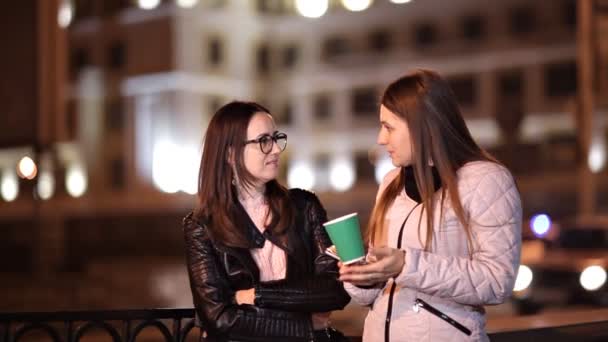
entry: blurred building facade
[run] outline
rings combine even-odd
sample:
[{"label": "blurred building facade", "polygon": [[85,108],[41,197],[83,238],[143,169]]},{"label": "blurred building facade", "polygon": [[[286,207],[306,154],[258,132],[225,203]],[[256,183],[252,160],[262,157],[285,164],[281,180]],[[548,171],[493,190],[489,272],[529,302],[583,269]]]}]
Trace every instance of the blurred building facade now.
[{"label": "blurred building facade", "polygon": [[[376,148],[378,97],[388,83],[414,67],[438,69],[452,84],[474,137],[516,172],[528,214],[541,210],[553,210],[563,216],[574,213],[578,156],[576,129],[577,54],[576,47],[576,0],[533,2],[522,0],[499,1],[489,6],[483,0],[415,0],[400,4],[386,0],[375,0],[365,11],[347,11],[340,1],[329,0],[326,14],[316,19],[300,16],[297,0],[218,0],[178,1],[74,0],[71,23],[65,32],[67,40],[65,110],[50,121],[54,141],[42,151],[26,146],[8,147],[0,151],[3,184],[17,184],[17,195],[0,199],[0,225],[7,234],[0,272],[15,274],[8,286],[18,299],[24,290],[29,301],[54,306],[52,297],[64,295],[71,297],[63,304],[74,307],[103,307],[121,305],[182,305],[186,282],[183,272],[169,268],[151,281],[150,274],[160,264],[182,263],[180,219],[195,203],[196,181],[202,138],[209,119],[218,107],[233,99],[254,99],[271,109],[281,129],[289,134],[288,148],[282,160],[281,178],[289,185],[317,190],[332,216],[358,210],[366,217],[373,203],[377,181],[391,166],[387,158]],[[26,153],[36,156],[39,176],[33,180],[19,180],[13,168]],[[25,289],[19,285],[33,273],[57,279],[56,292],[38,293],[39,288]],[[40,194],[43,173],[53,186],[49,193]],[[86,293],[67,285],[71,280],[95,289]],[[605,122],[599,114],[596,126],[605,145]],[[138,291],[134,284],[148,279],[152,289]],[[14,254],[30,256],[18,261],[6,257]],[[18,308],[18,301],[6,303],[6,308]]]}]

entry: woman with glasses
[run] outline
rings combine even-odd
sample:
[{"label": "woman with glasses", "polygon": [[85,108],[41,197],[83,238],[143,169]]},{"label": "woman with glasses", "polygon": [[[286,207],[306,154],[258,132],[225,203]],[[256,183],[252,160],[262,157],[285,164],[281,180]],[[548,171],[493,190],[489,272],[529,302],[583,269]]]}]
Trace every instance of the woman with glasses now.
[{"label": "woman with glasses", "polygon": [[337,279],[338,269],[335,261],[323,252],[331,244],[321,224],[326,221],[326,212],[315,195],[307,191],[296,189],[288,190],[277,182],[280,154],[287,146],[287,134],[278,131],[268,110],[258,104],[250,102],[231,102],[219,109],[208,126],[199,173],[198,205],[194,211],[184,219],[184,228],[189,278],[202,341],[342,341],[344,336],[328,326],[330,311],[344,308],[350,299]]},{"label": "woman with glasses", "polygon": [[417,70],[392,82],[383,94],[379,113],[380,129],[377,140],[387,150],[395,169],[388,173],[380,186],[365,238],[371,247],[366,265],[341,265],[341,279],[355,302],[372,307],[365,320],[363,342],[428,341],[487,341],[484,306],[502,303],[511,295],[518,269],[521,246],[522,209],[518,191],[511,173],[476,144],[465,124],[454,94],[445,80],[435,72],[428,70]]}]

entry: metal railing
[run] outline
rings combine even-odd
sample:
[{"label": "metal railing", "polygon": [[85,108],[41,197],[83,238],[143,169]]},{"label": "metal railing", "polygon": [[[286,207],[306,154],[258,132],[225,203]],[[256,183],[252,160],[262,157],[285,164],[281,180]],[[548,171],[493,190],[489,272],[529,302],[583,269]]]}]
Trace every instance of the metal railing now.
[{"label": "metal railing", "polygon": [[[29,334],[47,335],[45,339],[55,342],[77,342],[94,331],[101,331],[105,333],[104,342],[109,336],[113,342],[135,342],[145,328],[154,327],[161,336],[153,338],[154,341],[179,342],[198,339],[199,329],[195,329],[194,309],[150,309],[146,310],[77,311],[55,312],[26,312],[0,313],[0,342],[13,342],[26,341]],[[551,322],[548,318],[545,326],[539,327],[534,324],[512,327],[503,331],[496,331],[489,334],[491,340],[496,342],[507,341],[542,341],[549,340],[557,342],[562,341],[586,341],[593,342],[608,341],[608,322],[605,318],[608,311],[600,311],[600,319],[589,320],[585,322]],[[361,336],[349,336],[352,342],[361,342]],[[152,340],[149,335],[144,340]]]},{"label": "metal railing", "polygon": [[0,313],[0,342],[21,342],[23,337],[30,333],[41,333],[48,336],[53,342],[77,342],[93,330],[102,330],[108,334],[113,342],[129,342],[136,341],[142,330],[148,327],[155,327],[160,333],[166,342],[184,342],[194,327],[194,309],[151,309],[147,310],[80,311],[60,312],[33,312],[11,313]]}]

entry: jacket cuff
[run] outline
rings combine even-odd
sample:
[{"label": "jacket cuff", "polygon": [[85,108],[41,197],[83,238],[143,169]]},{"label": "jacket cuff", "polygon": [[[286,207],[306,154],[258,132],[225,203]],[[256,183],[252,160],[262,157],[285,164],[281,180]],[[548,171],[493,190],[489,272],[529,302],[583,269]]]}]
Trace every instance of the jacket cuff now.
[{"label": "jacket cuff", "polygon": [[259,285],[255,285],[254,288],[254,298],[253,305],[259,307],[262,301],[261,292]]},{"label": "jacket cuff", "polygon": [[352,285],[358,288],[366,290],[371,289],[379,289],[383,288],[386,284],[386,282],[380,282],[370,285]]},{"label": "jacket cuff", "polygon": [[403,250],[405,251],[404,256],[404,265],[402,270],[400,274],[394,278],[395,283],[400,286],[407,284],[412,285],[412,279],[413,273],[417,272],[421,250],[405,247]]},{"label": "jacket cuff", "polygon": [[351,283],[344,282],[344,288],[348,293],[353,301],[358,304],[362,306],[367,306],[372,304],[382,290],[382,288],[363,289]]}]

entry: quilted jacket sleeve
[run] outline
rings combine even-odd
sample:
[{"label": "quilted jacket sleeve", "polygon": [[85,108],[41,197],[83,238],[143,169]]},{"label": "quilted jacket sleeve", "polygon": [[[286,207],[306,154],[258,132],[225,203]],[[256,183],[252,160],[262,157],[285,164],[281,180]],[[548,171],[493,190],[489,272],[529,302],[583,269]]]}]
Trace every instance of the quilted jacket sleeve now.
[{"label": "quilted jacket sleeve", "polygon": [[494,164],[490,167],[484,167],[481,171],[464,179],[465,191],[461,188],[461,198],[465,209],[470,216],[474,248],[471,257],[446,256],[411,248],[406,248],[404,269],[395,280],[400,286],[416,289],[429,295],[450,298],[459,304],[474,305],[499,304],[509,297],[513,288],[520,260],[522,212],[519,194],[513,179],[509,172],[503,167]]},{"label": "quilted jacket sleeve", "polygon": [[234,299],[234,293],[227,281],[216,251],[204,228],[196,222],[189,216],[184,221],[183,225],[185,240],[188,271],[194,304],[197,315],[203,323],[203,328],[208,325],[212,325],[213,330],[224,334],[229,333],[231,337],[244,341],[255,340],[271,340],[278,336],[295,341],[304,336],[308,336],[312,330],[309,314],[259,308],[249,305],[237,305]]},{"label": "quilted jacket sleeve", "polygon": [[256,299],[254,304],[259,307],[276,308],[293,311],[324,312],[341,309],[349,302],[350,298],[344,289],[342,283],[337,280],[338,275],[337,261],[324,253],[325,248],[331,245],[329,238],[322,224],[327,221],[327,214],[317,197],[311,192],[300,190],[291,190],[298,193],[299,197],[304,200],[301,206],[305,214],[305,227],[298,227],[307,232],[305,236],[312,238],[311,249],[314,271],[309,277],[301,277],[290,280],[261,283],[255,286]]}]

